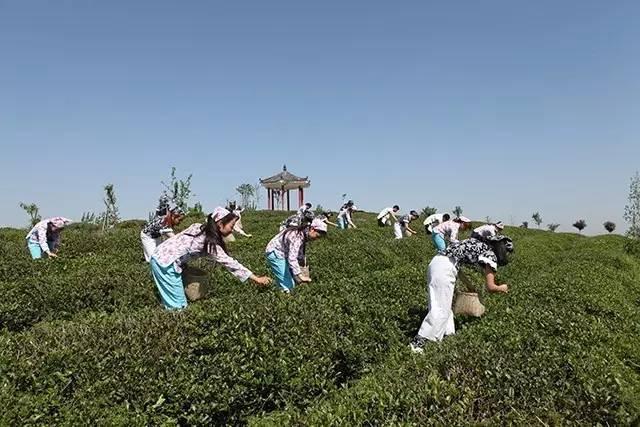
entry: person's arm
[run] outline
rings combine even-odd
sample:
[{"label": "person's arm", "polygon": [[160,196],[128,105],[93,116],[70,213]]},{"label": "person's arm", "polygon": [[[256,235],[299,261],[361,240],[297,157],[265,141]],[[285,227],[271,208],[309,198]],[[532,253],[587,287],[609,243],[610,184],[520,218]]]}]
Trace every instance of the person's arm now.
[{"label": "person's arm", "polygon": [[225,267],[228,271],[242,282],[249,280],[251,280],[257,284],[264,285],[271,283],[271,279],[266,276],[257,276],[239,262],[225,253],[221,246],[216,246],[216,254],[211,254],[211,259]]},{"label": "person's arm", "polygon": [[325,223],[329,224],[327,225],[331,225],[335,227],[339,226],[335,223],[333,223],[327,220],[325,220]]},{"label": "person's arm", "polygon": [[47,225],[49,225],[45,222],[37,226],[36,230],[38,237],[38,243],[44,253],[45,253],[49,256],[56,257],[57,255],[50,250],[47,240]]},{"label": "person's arm", "polygon": [[406,230],[410,232],[410,233],[415,235],[416,233],[417,235],[416,231],[414,231],[407,223],[406,228]]},{"label": "person's arm", "polygon": [[349,214],[348,212],[346,216],[348,224],[354,228],[357,228],[355,224],[354,224],[352,220],[350,212]]},{"label": "person's arm", "polygon": [[486,285],[487,291],[492,292],[497,292],[508,293],[508,285],[506,284],[496,285],[495,280],[495,274],[491,267],[487,265],[484,266],[484,271],[486,279]]},{"label": "person's arm", "polygon": [[237,221],[235,225],[234,223],[233,231],[245,237],[252,237],[252,235],[247,233],[239,226],[238,225]]},{"label": "person's arm", "polygon": [[450,236],[450,242],[453,243],[457,243],[458,241],[458,236],[459,226],[457,223],[456,226],[453,226],[449,228],[451,229]]},{"label": "person's arm", "polygon": [[291,233],[287,236],[289,240],[289,247],[287,255],[287,259],[293,276],[297,283],[305,282],[309,282],[312,280],[310,278],[302,274],[302,272],[298,257],[301,247],[304,242],[304,237],[293,233]]}]

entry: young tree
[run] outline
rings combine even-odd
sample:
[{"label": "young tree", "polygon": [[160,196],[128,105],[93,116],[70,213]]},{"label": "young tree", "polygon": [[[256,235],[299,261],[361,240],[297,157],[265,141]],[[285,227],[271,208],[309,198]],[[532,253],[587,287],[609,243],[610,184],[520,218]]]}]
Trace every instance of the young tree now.
[{"label": "young tree", "polygon": [[558,228],[560,224],[554,223],[550,223],[552,224],[547,224],[549,231],[554,232]]},{"label": "young tree", "polygon": [[104,187],[105,195],[103,200],[106,209],[102,217],[102,229],[105,230],[108,228],[112,228],[120,219],[117,205],[117,201],[113,184],[108,184]]},{"label": "young tree", "polygon": [[201,203],[200,202],[196,202],[192,208],[190,208],[189,213],[198,214],[202,214],[203,212],[203,207]]},{"label": "young tree", "polygon": [[240,194],[241,200],[241,206],[244,208],[250,207],[253,198],[255,194],[254,188],[251,184],[245,183],[236,188],[236,192]]},{"label": "young tree", "polygon": [[616,224],[610,221],[607,221],[603,223],[604,228],[610,233],[611,233],[615,230],[616,226]]},{"label": "young tree", "polygon": [[322,205],[318,204],[317,203],[315,210],[314,208],[314,213],[317,215],[324,213],[325,211]]},{"label": "young tree", "polygon": [[523,228],[527,229],[528,227],[528,223],[527,221],[523,221],[520,227]]},{"label": "young tree", "polygon": [[492,222],[491,217],[487,216],[485,217],[485,221],[488,225],[489,224]]},{"label": "young tree", "polygon": [[176,168],[172,167],[169,183],[161,182],[164,186],[163,194],[186,212],[188,209],[188,202],[191,196],[195,196],[190,189],[192,176],[192,173],[185,179],[179,179],[176,175]]},{"label": "young tree", "polygon": [[101,220],[99,215],[98,217],[95,213],[91,212],[84,212],[82,215],[81,219],[81,223],[90,224],[97,224],[101,223]]},{"label": "young tree", "polygon": [[627,234],[629,237],[640,238],[640,175],[637,171],[635,175],[631,180],[630,188],[628,198],[628,203],[625,207],[623,219],[629,223],[629,227]]},{"label": "young tree", "polygon": [[31,226],[33,226],[38,223],[42,219],[40,214],[39,213],[39,207],[34,203],[28,204],[28,205],[22,202],[18,205],[29,215],[29,218]]},{"label": "young tree", "polygon": [[540,212],[535,212],[532,216],[532,218],[539,228],[542,222],[543,222],[540,214],[538,213]]},{"label": "young tree", "polygon": [[255,210],[259,209],[260,204],[261,200],[261,185],[258,183],[253,186],[254,192],[254,199],[253,206],[247,206],[247,208],[251,210]]},{"label": "young tree", "polygon": [[426,206],[428,207],[423,208],[421,212],[422,215],[426,217],[427,217],[436,213],[437,212],[437,208]]},{"label": "young tree", "polygon": [[578,219],[573,225],[573,227],[577,228],[579,231],[580,233],[585,227],[586,229],[587,224],[585,220],[583,219]]},{"label": "young tree", "polygon": [[457,216],[455,217],[460,217],[462,215],[463,211],[462,207],[461,206],[457,206],[453,209],[453,213]]}]

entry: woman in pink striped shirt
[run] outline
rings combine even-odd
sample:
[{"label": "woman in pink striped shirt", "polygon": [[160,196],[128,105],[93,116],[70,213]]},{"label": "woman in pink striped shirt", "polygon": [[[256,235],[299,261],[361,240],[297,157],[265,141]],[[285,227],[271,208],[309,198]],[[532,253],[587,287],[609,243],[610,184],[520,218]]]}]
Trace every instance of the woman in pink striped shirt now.
[{"label": "woman in pink striped shirt", "polygon": [[271,283],[271,279],[265,276],[257,276],[228,254],[223,238],[231,234],[238,217],[224,208],[218,207],[207,218],[206,224],[195,223],[183,231],[170,238],[158,246],[152,255],[150,263],[153,277],[159,291],[164,306],[168,309],[183,309],[187,304],[181,274],[182,268],[189,260],[199,257],[205,257],[223,266],[243,283],[248,279],[263,287]]},{"label": "woman in pink striped shirt", "polygon": [[31,229],[26,237],[28,244],[28,248],[33,259],[38,259],[42,258],[43,254],[47,257],[57,257],[57,250],[60,243],[60,232],[67,224],[71,223],[71,220],[63,217],[54,217],[40,221]]}]

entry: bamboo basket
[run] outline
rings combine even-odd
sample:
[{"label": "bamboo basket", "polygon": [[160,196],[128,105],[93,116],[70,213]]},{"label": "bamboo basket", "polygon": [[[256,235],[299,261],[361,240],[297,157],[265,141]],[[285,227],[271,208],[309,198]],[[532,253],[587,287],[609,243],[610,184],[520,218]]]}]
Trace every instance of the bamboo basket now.
[{"label": "bamboo basket", "polygon": [[207,273],[200,269],[187,266],[183,271],[182,276],[185,289],[185,293],[189,301],[196,301],[205,298],[209,291],[209,282]]},{"label": "bamboo basket", "polygon": [[475,317],[481,317],[485,313],[485,309],[484,305],[480,302],[477,293],[469,292],[461,292],[457,294],[455,303],[454,308],[454,314],[459,315],[463,315]]}]

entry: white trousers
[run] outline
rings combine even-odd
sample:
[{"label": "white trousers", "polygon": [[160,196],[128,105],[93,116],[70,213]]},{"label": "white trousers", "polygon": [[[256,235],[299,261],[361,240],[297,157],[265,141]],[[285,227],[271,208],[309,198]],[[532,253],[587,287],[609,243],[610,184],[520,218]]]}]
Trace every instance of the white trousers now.
[{"label": "white trousers", "polygon": [[418,333],[422,337],[434,341],[439,341],[446,335],[450,335],[455,333],[454,315],[452,307],[455,283],[458,271],[450,258],[442,255],[436,255],[429,264],[427,278],[428,282],[429,302],[428,313],[424,319]]},{"label": "white trousers", "polygon": [[404,229],[397,221],[393,226],[395,238],[398,239],[402,239],[404,236]]},{"label": "white trousers", "polygon": [[153,253],[158,245],[162,242],[162,237],[157,238],[153,238],[142,232],[140,234],[141,241],[142,243],[144,256],[146,261],[149,262]]}]

